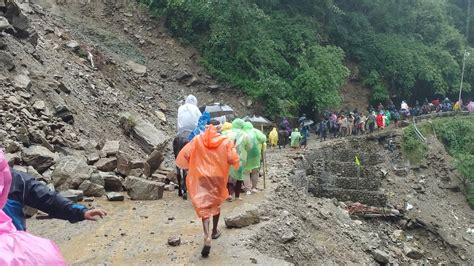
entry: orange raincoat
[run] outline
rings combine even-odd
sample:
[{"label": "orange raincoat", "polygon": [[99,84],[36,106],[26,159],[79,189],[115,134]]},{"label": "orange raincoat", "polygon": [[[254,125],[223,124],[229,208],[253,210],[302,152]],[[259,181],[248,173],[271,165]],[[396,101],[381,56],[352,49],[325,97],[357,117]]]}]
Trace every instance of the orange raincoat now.
[{"label": "orange raincoat", "polygon": [[206,218],[211,217],[220,213],[220,206],[228,197],[227,185],[230,166],[239,169],[239,158],[235,146],[232,141],[223,136],[219,135],[215,127],[211,125],[207,128],[205,132],[197,136],[180,151],[176,160],[176,165],[182,169],[188,169],[188,173],[186,181],[187,189],[193,205],[197,214],[201,218]]}]

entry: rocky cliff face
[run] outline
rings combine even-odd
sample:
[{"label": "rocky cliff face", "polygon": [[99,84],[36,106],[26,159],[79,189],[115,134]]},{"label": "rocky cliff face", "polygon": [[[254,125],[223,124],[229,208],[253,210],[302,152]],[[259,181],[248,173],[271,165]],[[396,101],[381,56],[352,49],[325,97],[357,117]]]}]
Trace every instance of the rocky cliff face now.
[{"label": "rocky cliff face", "polygon": [[[174,137],[176,110],[180,102],[187,94],[194,93],[202,104],[225,101],[238,110],[248,110],[246,100],[228,92],[228,88],[220,85],[204,72],[195,61],[199,58],[192,50],[181,46],[173,39],[141,9],[114,1],[24,1],[0,0],[0,146],[5,149],[12,167],[32,173],[44,182],[52,182],[61,190],[76,189],[82,184],[77,180],[63,180],[74,176],[74,171],[62,171],[57,168],[71,167],[65,161],[85,163],[79,168],[87,168],[81,181],[91,181],[92,175],[101,176],[111,173],[121,181],[127,176],[135,176],[161,181],[173,179],[168,168],[173,167],[170,141]],[[148,164],[154,164],[152,171]]]}]

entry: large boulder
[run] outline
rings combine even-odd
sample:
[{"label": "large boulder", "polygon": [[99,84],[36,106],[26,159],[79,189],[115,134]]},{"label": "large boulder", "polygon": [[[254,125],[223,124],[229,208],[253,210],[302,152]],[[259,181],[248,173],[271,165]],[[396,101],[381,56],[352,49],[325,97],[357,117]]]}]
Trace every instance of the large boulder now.
[{"label": "large boulder", "polygon": [[228,228],[240,228],[259,223],[260,221],[260,217],[259,212],[256,206],[248,204],[244,204],[239,208],[236,209],[231,213],[224,219],[225,223]]},{"label": "large boulder", "polygon": [[113,157],[109,158],[101,158],[98,162],[94,163],[98,170],[106,172],[114,171],[117,166],[117,158]]},{"label": "large boulder", "polygon": [[61,158],[57,164],[53,172],[51,177],[54,185],[56,189],[60,191],[70,189],[77,189],[84,181],[90,179],[93,169],[86,163],[85,159],[71,156],[66,156],[68,157]]},{"label": "large boulder", "polygon": [[156,170],[160,168],[162,161],[163,163],[164,157],[162,153],[162,152],[155,150],[148,156],[144,169],[144,174],[146,177],[150,177]]},{"label": "large boulder", "polygon": [[115,173],[104,173],[102,172],[100,173],[104,181],[104,186],[107,192],[108,191],[113,191],[118,192],[123,191],[123,187],[122,180],[121,178],[116,176]]},{"label": "large boulder", "polygon": [[129,113],[121,113],[120,116],[119,122],[124,129],[124,130],[129,131],[133,138],[136,139],[137,143],[145,152],[150,153],[154,150],[163,150],[168,142],[170,138],[162,131],[157,129],[154,125],[147,121],[137,116],[135,116]]},{"label": "large boulder", "polygon": [[22,158],[25,163],[32,166],[40,172],[46,171],[49,167],[53,165],[57,159],[57,155],[46,148],[42,146],[37,145],[33,145],[32,147],[26,148],[22,151]]},{"label": "large boulder", "polygon": [[79,188],[78,189],[83,191],[84,196],[91,197],[100,197],[104,195],[105,194],[105,190],[103,186],[90,182],[92,181],[86,180],[79,186]]},{"label": "large boulder", "polygon": [[128,156],[123,153],[118,153],[117,156],[117,172],[121,174],[121,175],[128,176],[130,173],[132,166],[131,160],[130,160]]},{"label": "large boulder", "polygon": [[165,184],[161,182],[157,182],[151,181],[136,177],[128,176],[125,181],[125,185],[128,189],[128,194],[132,200],[157,200],[162,198],[164,190]]}]

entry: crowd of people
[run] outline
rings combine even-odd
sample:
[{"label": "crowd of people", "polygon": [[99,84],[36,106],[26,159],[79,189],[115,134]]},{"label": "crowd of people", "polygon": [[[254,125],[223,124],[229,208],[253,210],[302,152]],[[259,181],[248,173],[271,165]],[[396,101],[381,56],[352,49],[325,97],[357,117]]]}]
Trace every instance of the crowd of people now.
[{"label": "crowd of people", "polygon": [[204,258],[209,256],[211,245],[211,240],[219,238],[221,233],[218,229],[220,213],[220,206],[226,201],[241,200],[241,193],[251,194],[259,192],[258,183],[263,154],[266,148],[266,135],[258,129],[254,128],[252,124],[239,118],[233,120],[232,123],[213,120],[208,112],[199,112],[196,96],[189,95],[182,106],[178,110],[177,135],[173,142],[173,148],[176,160],[179,195],[185,199],[189,196],[197,215],[202,219],[204,235],[204,244],[201,254]]},{"label": "crowd of people", "polygon": [[442,101],[436,99],[430,102],[426,98],[421,106],[417,100],[414,106],[410,107],[404,100],[398,109],[390,99],[385,106],[380,102],[376,109],[372,106],[369,107],[367,112],[360,112],[356,109],[349,112],[346,111],[334,112],[325,111],[321,120],[315,128],[317,134],[323,142],[328,138],[335,138],[370,133],[376,130],[381,130],[392,124],[394,127],[398,127],[401,120],[407,119],[413,116],[418,116],[433,113],[455,111],[474,111],[474,103],[470,99],[468,104],[464,105],[461,100],[453,103],[447,97]]}]

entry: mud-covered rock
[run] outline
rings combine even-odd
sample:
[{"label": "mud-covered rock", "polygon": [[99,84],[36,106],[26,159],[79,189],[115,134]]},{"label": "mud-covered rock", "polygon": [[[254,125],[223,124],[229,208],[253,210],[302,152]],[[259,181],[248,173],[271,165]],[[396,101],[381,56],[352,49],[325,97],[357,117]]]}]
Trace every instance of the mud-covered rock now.
[{"label": "mud-covered rock", "polygon": [[120,147],[120,141],[106,141],[101,151],[101,153],[105,155],[106,156],[116,156],[119,151]]},{"label": "mud-covered rock", "polygon": [[378,263],[384,264],[388,263],[390,258],[389,254],[379,249],[376,249],[372,251],[372,255],[375,261],[380,262]]},{"label": "mud-covered rock", "polygon": [[260,221],[260,217],[259,212],[256,206],[248,204],[244,204],[239,208],[236,209],[231,213],[224,218],[225,223],[227,228],[240,228],[259,223]]},{"label": "mud-covered rock", "polygon": [[128,194],[132,200],[157,200],[163,197],[164,188],[165,184],[160,182],[151,181],[136,177],[128,176],[125,181],[125,185],[128,190]]},{"label": "mud-covered rock", "polygon": [[119,122],[123,129],[130,132],[133,137],[137,143],[145,152],[150,153],[154,150],[160,151],[164,149],[170,138],[162,131],[157,129],[154,125],[147,121],[137,116],[133,115],[129,113],[121,113],[120,116]]}]

